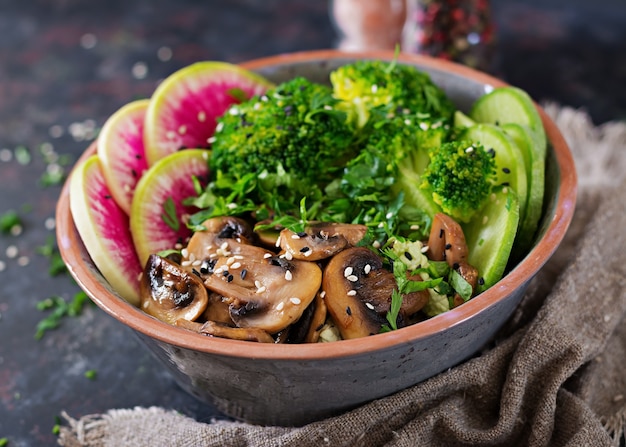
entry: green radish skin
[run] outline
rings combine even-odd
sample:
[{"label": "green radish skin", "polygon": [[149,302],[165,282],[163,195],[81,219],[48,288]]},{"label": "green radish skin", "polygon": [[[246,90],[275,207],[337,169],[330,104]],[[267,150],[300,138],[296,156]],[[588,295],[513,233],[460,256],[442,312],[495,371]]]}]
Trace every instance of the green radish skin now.
[{"label": "green radish skin", "polygon": [[533,138],[537,150],[543,153],[544,159],[547,148],[547,139],[541,118],[535,104],[526,92],[516,87],[510,86],[497,88],[481,97],[474,103],[468,116],[475,121],[481,123],[488,123],[501,125],[507,123],[515,123],[521,125],[526,126],[532,130]]},{"label": "green radish skin", "polygon": [[142,269],[136,254],[129,227],[129,217],[113,199],[105,179],[98,155],[93,155],[74,169],[70,181],[70,208],[74,222],[87,251],[95,264],[105,278],[119,295],[133,305],[139,306],[139,279]]},{"label": "green radish skin", "polygon": [[148,165],[152,165],[162,158],[181,149],[192,148],[208,148],[216,127],[216,118],[223,114],[231,105],[241,102],[243,96],[247,99],[263,93],[274,85],[264,78],[230,63],[207,61],[192,64],[181,69],[166,78],[157,88],[151,98],[146,116],[144,130],[144,141]]},{"label": "green radish skin", "polygon": [[532,131],[526,127],[512,122],[501,125],[502,130],[511,136],[523,153],[526,167],[528,186],[528,195],[525,209],[522,213],[523,217],[520,226],[519,233],[514,246],[514,257],[520,256],[530,248],[541,216],[545,184],[545,159],[541,157],[540,153],[534,149],[535,144],[532,138]]},{"label": "green radish skin", "polygon": [[520,220],[518,197],[514,190],[508,187],[495,187],[489,199],[483,209],[470,223],[462,225],[468,248],[468,263],[478,269],[479,282],[476,293],[480,293],[492,286],[501,279],[508,263]]},{"label": "green radish skin", "polygon": [[[165,250],[174,249],[177,243],[185,243],[191,233],[184,223],[183,215],[191,214],[194,210],[182,204],[185,199],[196,195],[193,180],[193,176],[199,179],[208,180],[209,175],[208,162],[210,151],[203,149],[189,149],[168,155],[149,168],[139,182],[136,189],[132,204],[130,219],[130,228],[138,258],[141,265],[145,265],[150,255]],[[170,197],[174,202],[176,218],[179,223],[179,228],[175,229],[166,223],[163,218],[166,208],[166,203]]]},{"label": "green radish skin", "polygon": [[495,153],[496,172],[496,185],[510,186],[516,192],[519,203],[519,207],[522,212],[525,210],[526,206],[528,191],[528,184],[525,166],[524,157],[521,150],[510,137],[497,126],[489,124],[478,124],[466,129],[463,134],[463,138],[482,144],[486,150],[494,149]]},{"label": "green radish skin", "polygon": [[144,99],[131,102],[118,109],[104,124],[98,138],[97,153],[100,158],[104,175],[114,199],[126,214],[130,214],[132,199],[138,181],[148,167],[145,156],[143,137],[144,122],[149,101]]}]

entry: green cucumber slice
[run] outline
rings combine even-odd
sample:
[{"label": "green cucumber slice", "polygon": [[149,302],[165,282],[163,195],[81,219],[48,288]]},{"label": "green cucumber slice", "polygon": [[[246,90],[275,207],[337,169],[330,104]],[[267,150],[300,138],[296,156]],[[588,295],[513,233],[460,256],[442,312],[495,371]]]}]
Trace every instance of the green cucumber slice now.
[{"label": "green cucumber slice", "polygon": [[470,223],[462,225],[468,248],[468,262],[478,270],[479,282],[477,289],[478,293],[483,292],[501,279],[508,263],[516,236],[520,218],[518,197],[514,190],[508,187],[495,187],[493,193],[483,209]]},{"label": "green cucumber slice", "polygon": [[541,118],[535,104],[526,92],[516,87],[510,86],[497,88],[478,99],[473,105],[469,115],[474,120],[478,122],[496,124],[515,123],[526,126],[532,130],[533,134],[533,138],[539,150],[546,152],[547,139]]},{"label": "green cucumber slice", "polygon": [[476,124],[476,122],[466,114],[460,111],[461,110],[456,110],[454,114],[453,119],[454,127],[461,128],[471,127],[472,126]]},{"label": "green cucumber slice", "polygon": [[535,149],[536,147],[532,135],[532,130],[525,126],[514,123],[507,123],[500,126],[508,135],[512,137],[522,151],[524,158],[526,169],[528,185],[528,193],[526,207],[522,213],[523,217],[520,226],[519,233],[514,246],[515,257],[523,255],[531,246],[541,216],[545,184],[545,160],[540,152]]},{"label": "green cucumber slice", "polygon": [[495,150],[496,176],[496,185],[509,186],[516,192],[519,203],[519,207],[522,212],[525,210],[526,206],[528,191],[528,185],[524,157],[521,150],[509,136],[497,126],[489,124],[478,124],[465,130],[463,137],[475,142],[482,144],[486,150]]}]

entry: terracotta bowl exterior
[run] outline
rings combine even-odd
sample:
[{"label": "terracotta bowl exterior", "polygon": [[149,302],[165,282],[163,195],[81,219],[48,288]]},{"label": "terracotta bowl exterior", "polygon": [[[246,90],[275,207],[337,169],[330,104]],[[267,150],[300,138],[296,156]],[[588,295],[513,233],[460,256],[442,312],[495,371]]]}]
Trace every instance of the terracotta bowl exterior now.
[{"label": "terracotta bowl exterior", "polygon": [[[520,301],[529,282],[553,253],[563,238],[573,216],[576,194],[576,177],[573,159],[564,139],[554,123],[539,109],[550,143],[546,165],[546,197],[537,240],[529,254],[495,286],[459,307],[421,323],[395,331],[359,339],[320,344],[296,345],[273,345],[206,337],[158,321],[127,303],[113,291],[94,265],[80,239],[70,214],[68,183],[63,189],[57,207],[57,232],[59,248],[71,274],[96,304],[123,324],[129,326],[162,363],[169,369],[177,382],[187,391],[202,400],[212,403],[225,414],[251,423],[273,425],[300,425],[327,417],[414,385],[471,357],[505,324]],[[283,55],[253,61],[242,65],[278,82],[300,75],[325,83],[329,72],[338,66],[363,58],[390,60],[394,57],[391,52],[344,53],[333,51],[316,51]],[[495,87],[507,85],[502,81],[460,65],[421,56],[401,54],[399,63],[414,65],[430,74],[435,82],[444,89],[461,110],[467,111],[474,100]],[[96,150],[94,143],[85,153],[79,163]]]}]

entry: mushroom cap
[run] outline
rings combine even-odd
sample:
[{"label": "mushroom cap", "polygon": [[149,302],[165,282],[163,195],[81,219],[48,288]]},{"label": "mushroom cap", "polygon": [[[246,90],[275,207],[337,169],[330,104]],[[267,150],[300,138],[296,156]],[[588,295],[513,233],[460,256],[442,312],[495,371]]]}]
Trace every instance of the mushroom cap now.
[{"label": "mushroom cap", "polygon": [[201,280],[195,275],[185,270],[177,264],[153,253],[148,259],[145,269],[140,282],[140,306],[147,313],[161,320],[175,325],[176,320],[183,319],[191,321],[196,320],[205,310],[208,300],[207,292]]},{"label": "mushroom cap", "polygon": [[288,229],[283,229],[279,236],[280,246],[282,250],[291,254],[293,258],[302,260],[315,261],[329,258],[347,247],[355,245],[363,239],[367,230],[367,226],[356,224],[332,223],[313,223],[306,228],[304,232],[300,233],[296,233]]}]

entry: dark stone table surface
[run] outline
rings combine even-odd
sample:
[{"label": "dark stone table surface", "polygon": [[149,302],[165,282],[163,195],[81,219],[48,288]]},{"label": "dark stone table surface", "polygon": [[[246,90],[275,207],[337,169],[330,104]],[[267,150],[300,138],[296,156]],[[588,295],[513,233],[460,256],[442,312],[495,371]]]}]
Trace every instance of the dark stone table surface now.
[{"label": "dark stone table surface", "polygon": [[[128,330],[95,306],[87,305],[79,316],[63,318],[59,327],[35,339],[37,323],[51,313],[37,309],[37,303],[55,295],[69,301],[79,290],[67,274],[51,276],[49,250],[54,247],[53,217],[60,186],[49,180],[67,171],[111,113],[133,98],[150,95],[158,81],[180,67],[199,60],[241,61],[284,52],[334,47],[336,39],[325,1],[287,0],[135,0],[32,0],[26,1],[0,0],[0,216],[14,210],[22,222],[20,234],[0,234],[0,439],[7,438],[9,446],[55,445],[53,429],[62,410],[75,417],[118,408],[160,405],[204,421],[220,416],[213,407],[199,402],[182,391]],[[626,119],[626,5],[623,0],[531,0],[501,0],[492,4],[498,35],[497,75],[526,90],[538,101],[549,100],[587,110],[597,124],[614,119]]]}]

